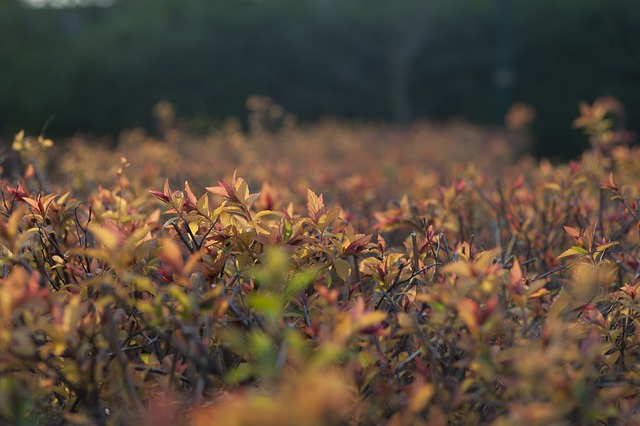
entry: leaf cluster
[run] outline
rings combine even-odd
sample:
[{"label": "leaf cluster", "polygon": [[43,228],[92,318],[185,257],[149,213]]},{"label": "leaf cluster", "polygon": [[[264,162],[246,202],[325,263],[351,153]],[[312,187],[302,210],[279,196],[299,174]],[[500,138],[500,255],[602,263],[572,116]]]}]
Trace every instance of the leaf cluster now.
[{"label": "leaf cluster", "polygon": [[[610,150],[586,152],[580,162],[557,166],[544,162],[508,171],[495,181],[472,165],[456,167],[454,177],[425,188],[419,183],[424,174],[413,175],[414,186],[397,202],[373,206],[372,218],[355,214],[310,189],[288,203],[283,198],[285,187],[264,184],[260,193],[251,191],[249,182],[236,173],[199,192],[186,180],[177,190],[169,181],[150,190],[139,190],[142,171],[122,159],[112,184],[94,188],[82,199],[58,185],[52,193],[39,188],[37,174],[2,182],[0,212],[0,418],[7,423],[100,424],[161,423],[218,424],[591,424],[638,423],[640,342],[638,198],[639,149],[619,146]],[[356,207],[361,193],[352,189]]]}]

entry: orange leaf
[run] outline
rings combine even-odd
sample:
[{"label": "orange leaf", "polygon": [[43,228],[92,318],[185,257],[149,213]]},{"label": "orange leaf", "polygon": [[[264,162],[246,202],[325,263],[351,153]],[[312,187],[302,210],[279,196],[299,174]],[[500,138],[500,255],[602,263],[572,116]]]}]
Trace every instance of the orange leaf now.
[{"label": "orange leaf", "polygon": [[175,272],[180,272],[183,268],[183,259],[182,252],[180,248],[171,238],[165,237],[160,240],[160,244],[161,250],[158,255],[159,258],[170,265]]},{"label": "orange leaf", "polygon": [[206,189],[210,192],[220,196],[228,200],[233,202],[240,203],[240,202],[236,195],[234,188],[230,185],[225,182],[218,182],[219,185],[215,187],[207,187]]},{"label": "orange leaf", "polygon": [[521,283],[523,276],[522,270],[520,266],[520,263],[516,260],[513,265],[511,269],[509,274],[510,280],[511,285],[515,286],[521,284]]},{"label": "orange leaf", "polygon": [[196,205],[198,201],[197,197],[195,195],[192,191],[188,182],[188,181],[185,180],[185,193],[186,193],[189,200],[193,205]]},{"label": "orange leaf", "polygon": [[431,400],[435,393],[435,388],[433,384],[427,383],[422,383],[416,382],[413,387],[411,394],[411,401],[408,408],[411,412],[416,413],[422,410]]},{"label": "orange leaf", "polygon": [[165,181],[164,185],[163,192],[165,196],[170,198],[171,194],[171,190],[169,184],[168,177]]},{"label": "orange leaf", "polygon": [[40,209],[38,201],[28,197],[23,197],[23,201],[37,211],[40,212]]},{"label": "orange leaf", "polygon": [[324,212],[324,205],[323,196],[321,193],[319,196],[309,189],[307,191],[307,207],[310,217],[313,221],[317,223],[318,219]]},{"label": "orange leaf", "polygon": [[564,230],[575,240],[579,239],[580,237],[580,232],[577,230],[573,228],[566,226],[564,226]]}]

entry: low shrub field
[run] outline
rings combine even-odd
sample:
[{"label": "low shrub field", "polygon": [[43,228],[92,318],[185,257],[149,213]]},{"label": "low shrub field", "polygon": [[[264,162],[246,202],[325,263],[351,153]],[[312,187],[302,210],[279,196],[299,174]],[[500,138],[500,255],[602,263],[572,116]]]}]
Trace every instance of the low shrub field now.
[{"label": "low shrub field", "polygon": [[583,105],[574,126],[585,130],[585,154],[568,165],[522,157],[527,137],[499,130],[480,130],[462,123],[442,127],[421,122],[405,129],[331,121],[311,126],[296,125],[276,107],[259,98],[247,132],[235,121],[200,136],[174,120],[168,105],[160,107],[160,127],[155,137],[138,130],[123,133],[115,150],[77,139],[56,143],[42,136],[16,135],[0,190],[0,423],[20,425],[468,425],[627,425],[640,424],[640,211],[640,152],[614,118],[620,107],[610,98]]}]

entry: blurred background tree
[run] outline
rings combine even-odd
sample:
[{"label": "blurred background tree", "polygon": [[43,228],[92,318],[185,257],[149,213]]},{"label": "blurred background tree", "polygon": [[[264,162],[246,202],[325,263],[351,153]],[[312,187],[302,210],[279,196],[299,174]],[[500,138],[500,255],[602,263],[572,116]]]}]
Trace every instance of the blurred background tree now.
[{"label": "blurred background tree", "polygon": [[0,132],[6,139],[21,127],[37,133],[50,116],[56,115],[47,132],[53,136],[67,136],[79,131],[97,134],[115,134],[124,127],[142,126],[153,129],[152,106],[162,99],[173,103],[181,117],[206,117],[192,122],[200,131],[230,116],[245,117],[247,98],[253,94],[267,95],[303,120],[313,120],[326,116],[407,123],[418,118],[445,120],[457,117],[483,124],[502,124],[507,105],[519,101],[530,105],[537,111],[534,128],[536,154],[565,159],[581,151],[585,144],[581,135],[569,127],[579,101],[609,94],[619,98],[627,109],[627,126],[640,131],[640,9],[634,0],[603,2],[599,0],[448,0],[162,0],[93,0],[0,0]]}]

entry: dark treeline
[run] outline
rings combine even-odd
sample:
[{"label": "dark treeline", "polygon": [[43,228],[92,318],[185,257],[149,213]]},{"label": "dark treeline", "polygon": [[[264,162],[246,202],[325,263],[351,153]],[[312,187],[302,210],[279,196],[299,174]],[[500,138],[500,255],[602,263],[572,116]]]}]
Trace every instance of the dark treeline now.
[{"label": "dark treeline", "polygon": [[518,101],[532,105],[537,113],[533,129],[538,154],[564,157],[577,153],[585,140],[567,124],[577,115],[577,102],[608,94],[618,97],[627,109],[627,126],[640,131],[640,9],[634,0],[603,1],[599,0],[392,0],[121,0],[106,8],[31,9],[18,0],[1,0],[0,13],[0,133],[7,137],[21,127],[36,134],[51,115],[56,115],[47,132],[58,137],[79,131],[111,135],[128,126],[153,127],[152,106],[161,99],[174,103],[181,117],[189,117],[196,131],[230,116],[244,117],[247,98],[253,94],[267,95],[304,121],[327,116],[406,123],[417,118],[443,120],[458,116],[477,123],[500,124],[510,103]]}]

